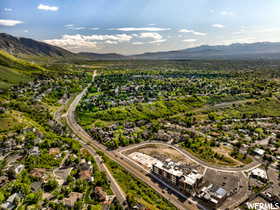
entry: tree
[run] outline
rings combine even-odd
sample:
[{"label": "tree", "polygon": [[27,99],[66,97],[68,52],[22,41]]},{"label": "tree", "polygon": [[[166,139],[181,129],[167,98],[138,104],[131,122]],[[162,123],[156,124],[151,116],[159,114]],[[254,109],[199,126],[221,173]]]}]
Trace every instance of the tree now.
[{"label": "tree", "polygon": [[43,187],[46,192],[50,192],[57,188],[58,184],[58,182],[56,180],[52,179],[51,179],[46,183],[45,183]]},{"label": "tree", "polygon": [[4,193],[0,191],[0,203],[4,201],[5,199]]},{"label": "tree", "polygon": [[41,195],[43,194],[40,193],[31,193],[27,195],[24,202],[25,203],[29,205],[35,204],[41,199]]}]

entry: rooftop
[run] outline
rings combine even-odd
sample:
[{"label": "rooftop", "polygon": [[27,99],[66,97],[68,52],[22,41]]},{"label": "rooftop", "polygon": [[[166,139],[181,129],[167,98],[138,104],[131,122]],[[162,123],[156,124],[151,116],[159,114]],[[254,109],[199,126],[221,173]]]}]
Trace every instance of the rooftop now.
[{"label": "rooftop", "polygon": [[197,181],[203,177],[203,175],[198,173],[194,170],[190,170],[186,171],[182,166],[180,163],[176,163],[172,161],[169,159],[168,159],[164,162],[162,162],[158,160],[155,164],[155,166],[167,172],[168,173],[181,178],[181,180],[189,185],[194,185]]},{"label": "rooftop", "polygon": [[257,147],[254,151],[255,153],[261,156],[263,156],[265,152],[265,150],[258,148]]},{"label": "rooftop", "polygon": [[267,179],[268,178],[265,170],[264,170],[260,168],[256,168],[252,170],[251,173],[253,175],[259,177],[263,179]]},{"label": "rooftop", "polygon": [[147,167],[150,169],[152,168],[152,165],[158,162],[160,162],[159,160],[143,153],[137,152],[135,152],[128,155],[128,156],[134,160]]}]

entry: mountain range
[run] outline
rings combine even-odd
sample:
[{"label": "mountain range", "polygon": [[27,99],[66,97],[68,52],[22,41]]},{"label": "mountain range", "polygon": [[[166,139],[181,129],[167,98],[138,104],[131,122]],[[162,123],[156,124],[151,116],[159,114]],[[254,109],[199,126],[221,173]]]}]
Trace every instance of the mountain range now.
[{"label": "mountain range", "polygon": [[62,48],[55,46],[50,45],[46,43],[27,38],[17,37],[4,33],[0,33],[0,49],[14,55],[24,55],[45,56],[64,56],[62,57],[69,56],[74,55],[74,54]]},{"label": "mountain range", "polygon": [[77,57],[92,60],[118,60],[133,59],[137,60],[139,59],[143,60],[147,59],[151,60],[164,59],[162,60],[195,59],[280,59],[280,43],[276,42],[261,42],[248,44],[244,44],[218,45],[214,46],[204,45],[197,47],[173,51],[157,52],[126,56],[120,54],[112,53],[105,54],[86,52],[82,52],[76,54],[59,47],[50,45],[46,43],[27,38],[20,38],[4,33],[0,33],[0,49],[17,56],[22,55],[61,57]]}]

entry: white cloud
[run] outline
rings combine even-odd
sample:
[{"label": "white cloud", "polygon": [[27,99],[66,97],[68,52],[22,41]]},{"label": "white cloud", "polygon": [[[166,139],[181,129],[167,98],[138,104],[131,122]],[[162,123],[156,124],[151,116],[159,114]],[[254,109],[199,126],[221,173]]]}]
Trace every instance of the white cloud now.
[{"label": "white cloud", "polygon": [[72,24],[66,24],[68,25],[64,25],[64,27],[69,28],[74,27],[74,25]]},{"label": "white cloud", "polygon": [[71,36],[69,35],[65,35],[60,39],[44,40],[46,43],[64,48],[68,50],[76,52],[97,49],[97,43],[95,42],[89,41],[85,39],[80,35],[75,35]]},{"label": "white cloud", "polygon": [[198,32],[195,31],[191,33],[195,34],[193,35],[203,36],[208,35],[206,33]]},{"label": "white cloud", "polygon": [[[121,42],[129,42],[133,37],[131,35],[125,34],[117,34],[113,35],[97,35],[81,36],[85,39],[88,40],[100,41],[111,40]],[[67,36],[71,36],[73,35],[69,35]]]},{"label": "white cloud", "polygon": [[37,8],[37,9],[41,10],[50,11],[58,11],[59,9],[59,7],[46,5],[42,4],[39,4]]},{"label": "white cloud", "polygon": [[212,27],[219,28],[224,28],[225,26],[221,24],[213,24]]},{"label": "white cloud", "polygon": [[110,30],[126,31],[128,32],[129,31],[164,31],[171,30],[170,28],[166,28],[152,27],[138,27],[140,28],[134,27],[126,27],[122,28],[115,28]]},{"label": "white cloud", "polygon": [[147,25],[151,26],[155,26],[157,24],[152,23]]},{"label": "white cloud", "polygon": [[24,30],[24,33],[29,33],[29,30]]},{"label": "white cloud", "polygon": [[224,16],[234,16],[235,15],[234,12],[230,11],[221,11],[220,14]]},{"label": "white cloud", "polygon": [[70,29],[74,30],[85,30],[87,28],[83,27],[74,27]]},{"label": "white cloud", "polygon": [[6,12],[10,12],[14,10],[10,8],[9,8],[4,8],[5,13]]},{"label": "white cloud", "polygon": [[196,42],[198,40],[194,39],[186,39],[182,41],[186,42]]},{"label": "white cloud", "polygon": [[159,44],[163,42],[165,42],[168,40],[164,39],[163,38],[159,33],[153,32],[142,32],[144,33],[140,33],[138,36],[138,38],[145,39],[153,39],[152,41],[146,42],[152,44],[156,43]]},{"label": "white cloud", "polygon": [[64,25],[64,27],[70,30],[99,30],[99,28],[97,28],[91,27],[93,28],[87,27],[76,26],[73,24],[66,24],[68,25]]},{"label": "white cloud", "polygon": [[144,42],[132,42],[133,45],[140,45],[144,44]]},{"label": "white cloud", "polygon": [[24,21],[12,20],[4,19],[0,19],[0,25],[5,26],[14,26],[18,24],[22,24],[23,22]]},{"label": "white cloud", "polygon": [[192,30],[185,29],[181,29],[177,32],[184,33],[192,33],[194,31]]},{"label": "white cloud", "polygon": [[160,43],[168,41],[165,39],[157,39],[159,40],[154,40],[148,43],[154,44],[152,43]]},{"label": "white cloud", "polygon": [[64,48],[75,52],[84,51],[91,51],[95,49],[99,49],[97,47],[98,44],[116,44],[124,42],[129,42],[133,37],[129,35],[125,34],[105,35],[83,35],[79,34],[73,35],[66,35],[63,35],[60,39],[44,40],[44,42]]},{"label": "white cloud", "polygon": [[115,41],[108,40],[104,42],[107,44],[118,44],[118,42],[116,41]]},{"label": "white cloud", "polygon": [[177,32],[184,33],[191,33],[195,35],[202,36],[204,36],[208,34],[206,33],[198,32],[193,30],[185,29],[181,29]]},{"label": "white cloud", "polygon": [[150,38],[156,40],[161,40],[162,38],[162,37],[159,33],[151,32],[142,32],[144,33],[140,33],[139,38]]}]

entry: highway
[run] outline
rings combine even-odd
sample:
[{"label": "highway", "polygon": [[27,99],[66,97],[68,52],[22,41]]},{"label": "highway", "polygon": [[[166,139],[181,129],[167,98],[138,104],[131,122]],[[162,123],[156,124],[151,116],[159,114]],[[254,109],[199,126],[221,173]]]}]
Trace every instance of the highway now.
[{"label": "highway", "polygon": [[[75,110],[79,102],[86,92],[90,84],[78,95],[77,95],[73,101],[70,105],[65,115],[67,124],[74,133],[77,136],[81,139],[80,144],[86,149],[87,149],[94,158],[96,162],[99,169],[105,173],[107,177],[110,182],[111,188],[113,192],[116,196],[122,206],[125,208],[127,207],[126,200],[126,195],[120,187],[106,166],[103,162],[101,157],[99,156],[91,145],[86,142],[91,141],[91,137],[79,126],[75,120]],[[96,72],[94,72],[92,82],[93,82],[96,75]]]}]

